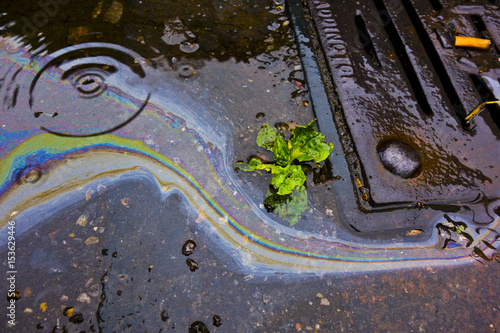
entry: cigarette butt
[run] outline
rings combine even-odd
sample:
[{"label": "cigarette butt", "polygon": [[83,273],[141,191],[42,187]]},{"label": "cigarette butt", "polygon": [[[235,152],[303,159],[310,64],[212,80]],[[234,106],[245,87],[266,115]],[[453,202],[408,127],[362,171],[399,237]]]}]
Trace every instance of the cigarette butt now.
[{"label": "cigarette butt", "polygon": [[467,47],[476,48],[484,50],[486,50],[490,47],[491,43],[490,40],[486,39],[477,38],[471,37],[455,36],[455,46],[460,47]]}]

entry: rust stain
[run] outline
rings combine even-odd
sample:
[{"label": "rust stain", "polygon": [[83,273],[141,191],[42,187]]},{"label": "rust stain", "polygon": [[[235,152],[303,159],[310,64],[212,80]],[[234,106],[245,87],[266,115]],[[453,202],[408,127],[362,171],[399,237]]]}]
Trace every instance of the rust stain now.
[{"label": "rust stain", "polygon": [[197,223],[201,223],[206,217],[206,215],[202,212],[201,211],[195,221]]},{"label": "rust stain", "polygon": [[53,232],[48,235],[51,240],[54,240],[55,236],[61,231],[61,229],[57,229],[57,230]]},{"label": "rust stain", "polygon": [[93,191],[90,189],[86,191],[85,196],[86,201],[87,201],[91,198],[91,194],[93,194]]}]

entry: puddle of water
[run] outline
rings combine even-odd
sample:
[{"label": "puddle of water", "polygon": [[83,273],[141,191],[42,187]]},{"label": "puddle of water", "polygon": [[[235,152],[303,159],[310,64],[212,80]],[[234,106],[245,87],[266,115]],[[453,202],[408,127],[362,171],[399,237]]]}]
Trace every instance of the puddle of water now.
[{"label": "puddle of water", "polygon": [[[230,254],[213,247],[209,235],[182,194],[174,193],[165,198],[158,192],[156,186],[144,176],[112,184],[91,195],[87,201],[71,206],[38,226],[37,232],[27,233],[19,239],[18,263],[20,299],[16,304],[19,318],[17,328],[64,331],[175,330],[183,331],[196,322],[202,322],[210,331],[277,332],[293,332],[309,327],[328,332],[333,326],[348,331],[368,331],[375,327],[385,327],[404,331],[420,327],[432,331],[446,325],[453,327],[456,313],[464,312],[463,327],[487,330],[495,323],[498,306],[495,297],[480,297],[498,292],[490,280],[498,271],[498,264],[489,263],[452,268],[424,266],[420,269],[365,275],[343,273],[333,276],[320,274],[305,279],[273,274],[262,276],[242,272]],[[187,258],[182,252],[188,239],[197,243],[194,251]],[[186,263],[186,258],[196,261],[199,268],[192,272]],[[214,316],[220,316],[220,327],[214,326]],[[442,301],[454,300],[444,308]],[[404,305],[404,312],[397,310]]]},{"label": "puddle of water", "polygon": [[[183,192],[198,213],[208,231],[218,234],[214,241],[227,250],[237,248],[235,258],[245,270],[263,274],[267,272],[300,273],[343,269],[346,262],[355,263],[350,270],[368,270],[419,265],[419,261],[431,258],[450,258],[470,261],[470,248],[457,248],[452,252],[444,252],[435,246],[437,236],[428,234],[418,244],[361,238],[340,229],[340,222],[327,224],[325,214],[313,206],[304,217],[308,222],[304,229],[287,227],[257,206],[263,196],[252,184],[244,183],[233,171],[234,160],[255,150],[253,133],[262,125],[252,116],[265,109],[269,123],[287,123],[312,119],[311,109],[305,114],[302,98],[294,99],[296,89],[304,90],[296,51],[286,44],[277,50],[270,50],[242,64],[212,60],[193,65],[199,73],[187,79],[165,63],[158,69],[136,52],[114,44],[89,42],[63,48],[45,56],[33,56],[31,51],[11,39],[3,39],[7,75],[20,94],[4,121],[3,180],[3,213],[5,224],[14,210],[18,212],[19,233],[32,227],[56,208],[83,199],[81,191],[98,191],[96,186],[132,176],[139,170],[148,174],[157,182],[159,190],[168,193],[174,189]],[[43,170],[42,180],[33,185],[19,184],[18,180],[35,167]],[[495,232],[484,232],[476,237],[475,246],[483,240],[495,242]],[[262,104],[262,95],[269,96]]]}]

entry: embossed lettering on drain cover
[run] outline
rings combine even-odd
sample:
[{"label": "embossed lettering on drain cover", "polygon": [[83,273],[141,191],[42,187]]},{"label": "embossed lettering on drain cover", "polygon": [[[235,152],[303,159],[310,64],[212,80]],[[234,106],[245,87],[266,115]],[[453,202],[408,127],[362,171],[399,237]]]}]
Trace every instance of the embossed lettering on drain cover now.
[{"label": "embossed lettering on drain cover", "polygon": [[[499,168],[500,164],[500,110],[497,105],[490,105],[473,120],[472,126],[467,125],[465,119],[481,102],[500,99],[499,31],[500,21],[498,6],[488,1],[478,1],[472,6],[460,5],[458,1],[444,9],[439,0],[430,1],[368,0],[349,3],[331,0],[309,2],[309,6],[342,108],[347,128],[339,127],[350,167],[352,179],[357,190],[360,202],[368,209],[420,202],[428,204],[447,204],[471,202],[483,198],[496,198],[500,192]],[[454,47],[454,39],[456,34],[491,40],[491,45],[488,50]]]}]

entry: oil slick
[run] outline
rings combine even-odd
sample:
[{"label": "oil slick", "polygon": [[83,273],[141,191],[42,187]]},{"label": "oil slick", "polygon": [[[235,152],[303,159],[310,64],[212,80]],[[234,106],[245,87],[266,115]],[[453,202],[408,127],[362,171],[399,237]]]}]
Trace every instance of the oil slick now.
[{"label": "oil slick", "polygon": [[[194,95],[177,82],[178,73],[158,72],[149,67],[140,56],[122,47],[100,43],[84,44],[43,57],[32,57],[27,50],[6,39],[0,39],[0,75],[15,88],[8,91],[2,88],[2,101],[16,91],[16,101],[1,109],[0,140],[0,243],[5,241],[6,224],[15,210],[18,236],[30,230],[62,208],[85,199],[89,195],[98,195],[111,184],[133,178],[142,178],[155,184],[164,199],[174,193],[181,195],[198,217],[197,225],[221,249],[230,254],[243,272],[257,276],[277,273],[295,275],[369,271],[473,262],[472,247],[489,259],[498,247],[499,218],[480,231],[469,230],[474,239],[467,247],[459,246],[442,250],[437,233],[419,242],[392,242],[362,238],[340,229],[327,233],[300,230],[300,223],[293,228],[278,223],[265,214],[243,189],[243,183],[234,172],[232,167],[233,147],[229,125],[223,120],[221,106],[202,94]],[[104,135],[88,135],[104,132],[121,124],[142,109],[134,120]],[[53,132],[71,134],[63,136],[47,133],[43,128]],[[312,216],[319,219],[320,212]]]}]

